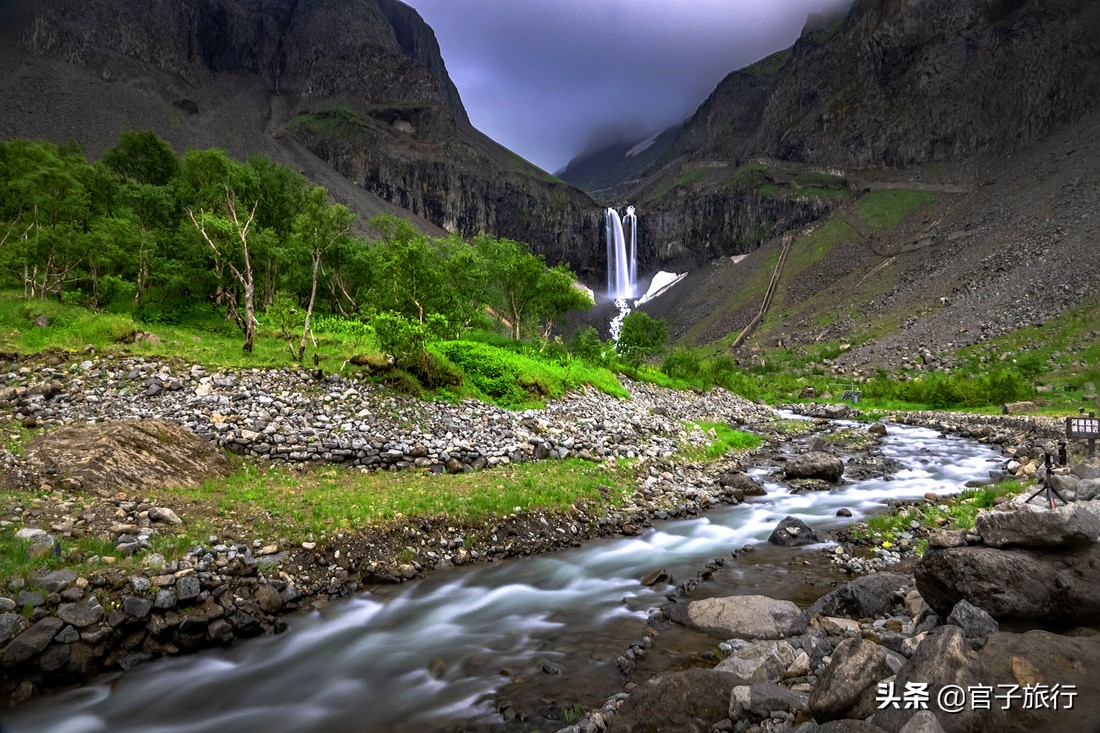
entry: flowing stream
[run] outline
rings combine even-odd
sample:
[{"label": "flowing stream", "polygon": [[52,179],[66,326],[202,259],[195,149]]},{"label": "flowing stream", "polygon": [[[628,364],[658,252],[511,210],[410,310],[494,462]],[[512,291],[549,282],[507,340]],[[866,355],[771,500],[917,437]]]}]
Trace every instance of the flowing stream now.
[{"label": "flowing stream", "polygon": [[[639,580],[654,569],[666,569],[677,578],[692,576],[706,562],[748,544],[761,543],[784,515],[800,516],[820,533],[881,510],[883,500],[917,498],[928,492],[955,493],[970,479],[985,479],[1000,457],[986,446],[919,428],[892,426],[880,450],[905,466],[889,480],[865,480],[830,491],[792,494],[779,485],[766,483],[770,495],[711,511],[704,518],[662,522],[639,537],[599,540],[569,551],[435,573],[427,578],[288,618],[289,632],[188,656],[163,660],[56,695],[44,697],[10,715],[4,722],[8,733],[124,733],[217,733],[254,730],[275,733],[429,730],[464,724],[501,722],[492,698],[506,687],[525,687],[528,697],[548,704],[570,684],[574,699],[595,707],[623,686],[614,659],[640,634],[649,610],[663,603],[671,586],[644,587]],[[800,551],[764,547],[730,562],[709,590],[710,595],[760,593],[806,603],[829,588],[810,588],[814,580],[792,573],[792,561]],[[850,508],[853,520],[834,517],[840,507]]]}]

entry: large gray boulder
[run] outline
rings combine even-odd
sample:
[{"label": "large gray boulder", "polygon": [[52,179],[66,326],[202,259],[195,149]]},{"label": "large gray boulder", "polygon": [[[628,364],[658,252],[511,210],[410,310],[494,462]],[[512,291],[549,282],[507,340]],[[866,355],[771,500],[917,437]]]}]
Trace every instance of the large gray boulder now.
[{"label": "large gray boulder", "polygon": [[1069,547],[1093,544],[1100,535],[1100,507],[1094,507],[1089,504],[1075,503],[1053,509],[1041,508],[1030,508],[1011,511],[988,511],[978,514],[975,523],[975,529],[987,545],[995,547],[1021,546],[1026,547]]},{"label": "large gray boulder", "polygon": [[[926,684],[929,695],[928,709],[934,713],[939,723],[947,733],[1008,733],[1009,727],[1005,714],[995,704],[992,710],[976,710],[965,708],[957,713],[948,713],[939,708],[936,702],[940,689],[950,685],[958,686],[965,690],[980,685],[990,685],[990,680],[984,665],[976,652],[972,651],[961,629],[955,626],[943,626],[931,632],[921,643],[913,655],[897,674],[894,683],[894,695],[902,695],[909,683]],[[905,708],[903,702],[896,707],[889,705],[875,712],[872,722],[890,733],[897,733],[913,718],[914,710]]]},{"label": "large gray boulder", "polygon": [[844,471],[844,463],[839,457],[820,451],[812,451],[806,453],[793,456],[787,461],[784,471],[785,478],[789,480],[794,479],[816,479],[828,481],[835,483],[840,481]]},{"label": "large gray boulder", "polygon": [[805,693],[796,692],[785,686],[771,683],[761,683],[748,686],[737,686],[731,692],[728,710],[730,720],[735,721],[746,720],[750,722],[758,722],[770,717],[773,712],[780,711],[795,715],[807,709],[808,699]]},{"label": "large gray boulder", "polygon": [[692,669],[659,676],[638,686],[622,705],[609,729],[610,733],[662,733],[666,731],[682,731],[686,733],[710,733],[713,724],[726,718],[732,688],[741,683],[735,675],[711,669]]},{"label": "large gray boulder", "polygon": [[869,717],[875,710],[876,684],[893,674],[887,660],[887,651],[879,645],[864,639],[853,638],[844,640],[837,646],[831,659],[815,685],[809,697],[809,707],[815,719],[822,722],[847,718],[860,719]]},{"label": "large gray boulder", "polygon": [[1079,480],[1075,488],[1077,502],[1091,502],[1100,499],[1100,478],[1094,478],[1092,479],[1085,479]]},{"label": "large gray boulder", "polygon": [[1059,550],[1021,549],[1004,550],[979,546],[928,549],[913,573],[920,594],[941,618],[946,618],[958,602],[964,599],[987,612],[995,619],[1069,623],[1095,623],[1100,614],[1100,543],[1085,547]]},{"label": "large gray boulder", "polygon": [[799,651],[786,641],[780,640],[756,642],[737,649],[714,669],[735,675],[740,684],[747,685],[766,682],[779,682],[788,668],[798,659]]},{"label": "large gray boulder", "polygon": [[1036,630],[1020,634],[996,632],[978,654],[987,675],[985,685],[1018,685],[1075,686],[1077,694],[1073,699],[1072,709],[1065,709],[1066,697],[1060,697],[1058,709],[1012,705],[1006,714],[1014,731],[1057,731],[1061,733],[1096,733],[1100,720],[1100,696],[1095,694],[1097,680],[1100,676],[1100,637],[1069,637]]},{"label": "large gray boulder", "polygon": [[1071,470],[1072,475],[1084,480],[1100,478],[1100,458],[1092,458],[1080,462],[1074,465]]},{"label": "large gray boulder", "polygon": [[793,602],[773,599],[762,595],[745,595],[720,598],[713,598],[695,601],[674,608],[671,614],[673,619],[683,624],[699,628],[718,631],[731,638],[756,639],[774,639],[789,636],[792,622],[801,615],[801,609]]}]

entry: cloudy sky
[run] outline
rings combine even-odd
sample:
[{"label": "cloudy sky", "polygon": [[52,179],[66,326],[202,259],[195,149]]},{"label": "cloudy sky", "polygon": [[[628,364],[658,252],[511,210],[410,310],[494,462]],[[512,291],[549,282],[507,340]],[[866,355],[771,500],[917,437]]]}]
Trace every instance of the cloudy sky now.
[{"label": "cloudy sky", "polygon": [[622,133],[640,138],[682,120],[692,112],[726,74],[794,43],[809,13],[837,5],[840,0],[526,0],[404,0],[417,9],[436,32],[449,73],[457,85],[473,123],[485,133],[545,169],[552,171],[562,168],[574,154],[597,142]]}]

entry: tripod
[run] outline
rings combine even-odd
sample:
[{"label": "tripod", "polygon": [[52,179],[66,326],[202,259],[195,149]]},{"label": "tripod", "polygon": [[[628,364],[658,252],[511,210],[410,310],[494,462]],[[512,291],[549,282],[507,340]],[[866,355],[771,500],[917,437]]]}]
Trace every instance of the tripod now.
[{"label": "tripod", "polygon": [[[1055,509],[1055,498],[1061,501],[1063,505],[1068,505],[1067,501],[1053,485],[1054,451],[1046,450],[1044,459],[1045,473],[1043,484],[1025,500],[1026,504],[1040,494],[1045,492],[1045,500],[1051,509]],[[1059,446],[1058,457],[1060,466],[1066,463],[1066,445],[1063,441]]]}]

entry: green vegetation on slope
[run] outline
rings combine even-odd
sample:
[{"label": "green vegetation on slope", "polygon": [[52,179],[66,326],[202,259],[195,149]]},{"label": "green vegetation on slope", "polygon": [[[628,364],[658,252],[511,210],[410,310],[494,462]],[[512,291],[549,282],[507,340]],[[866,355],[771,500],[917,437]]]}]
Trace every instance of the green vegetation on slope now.
[{"label": "green vegetation on slope", "polygon": [[888,235],[911,213],[935,203],[940,196],[933,192],[897,189],[870,192],[861,197],[856,205],[856,214],[875,234]]}]

